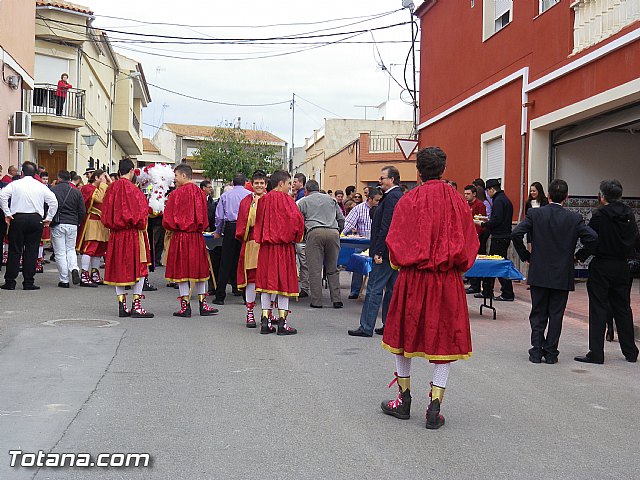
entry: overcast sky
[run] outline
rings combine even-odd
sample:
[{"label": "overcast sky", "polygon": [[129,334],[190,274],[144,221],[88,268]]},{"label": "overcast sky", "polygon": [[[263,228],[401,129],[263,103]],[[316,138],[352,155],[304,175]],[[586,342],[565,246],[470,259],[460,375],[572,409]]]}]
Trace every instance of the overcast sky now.
[{"label": "overcast sky", "polygon": [[[295,146],[301,146],[314,129],[322,126],[324,118],[364,118],[365,110],[354,105],[377,105],[387,100],[399,98],[401,90],[379,66],[380,56],[397,80],[403,83],[403,67],[411,43],[378,44],[379,54],[373,44],[336,44],[288,55],[259,59],[249,58],[285,53],[310,47],[314,45],[193,45],[125,43],[114,42],[117,51],[141,62],[148,82],[195,97],[230,103],[257,104],[287,101],[296,93]],[[365,22],[360,18],[331,22],[336,19],[377,15],[401,9],[402,0],[325,0],[320,2],[307,0],[257,1],[183,0],[171,2],[144,0],[75,0],[93,9],[96,15],[94,26],[130,32],[185,37],[212,37],[225,39],[279,37],[332,28],[312,35],[368,29],[409,21],[409,12],[405,10]],[[242,128],[262,128],[291,143],[291,111],[288,104],[266,107],[249,107],[221,106],[185,98],[150,87],[152,102],[143,115],[144,124],[159,125],[164,122],[210,125],[218,125],[241,117]],[[372,32],[376,42],[411,39],[411,25]],[[111,16],[148,22],[183,24],[191,27],[142,24],[104,16]],[[328,22],[294,26],[287,25],[265,28],[254,28],[259,25],[319,22]],[[372,41],[372,33],[363,33],[350,41]],[[156,129],[144,125],[145,136],[152,136]],[[112,31],[109,36],[114,40],[125,36]],[[228,60],[202,61],[189,58],[211,58]],[[367,116],[375,118],[374,109],[368,109]],[[205,28],[205,26],[235,26],[224,28]],[[141,51],[177,57],[168,58]],[[299,40],[310,42],[328,39]]]}]

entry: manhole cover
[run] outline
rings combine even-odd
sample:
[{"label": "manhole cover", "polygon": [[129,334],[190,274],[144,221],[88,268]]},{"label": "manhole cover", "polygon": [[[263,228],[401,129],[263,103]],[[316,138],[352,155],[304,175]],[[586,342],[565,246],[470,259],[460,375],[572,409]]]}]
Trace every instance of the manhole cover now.
[{"label": "manhole cover", "polygon": [[113,320],[95,319],[59,319],[55,320],[50,320],[42,323],[42,325],[49,326],[68,326],[91,327],[95,327],[99,328],[108,327],[119,325],[119,322]]}]

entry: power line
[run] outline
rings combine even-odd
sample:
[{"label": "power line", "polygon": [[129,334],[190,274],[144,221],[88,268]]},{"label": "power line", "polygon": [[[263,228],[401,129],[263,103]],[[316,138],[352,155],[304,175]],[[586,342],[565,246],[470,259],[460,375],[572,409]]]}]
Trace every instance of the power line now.
[{"label": "power line", "polygon": [[103,15],[93,15],[99,18],[108,18],[129,21],[143,24],[154,25],[161,25],[185,27],[202,28],[265,28],[285,26],[293,26],[314,25],[324,23],[330,23],[340,21],[350,20],[375,17],[387,15],[403,10],[399,9],[397,10],[365,16],[348,17],[310,22],[282,23],[278,24],[258,25],[194,25],[164,22],[156,22],[133,19],[122,17]]},{"label": "power line", "polygon": [[337,114],[306,99],[297,94],[296,93],[296,97],[314,106],[331,114],[339,118],[345,118],[342,116]]},{"label": "power line", "polygon": [[[281,36],[257,38],[223,38],[213,37],[209,38],[195,37],[189,37],[132,32],[105,28],[97,29],[105,32],[116,33],[136,37],[165,39],[163,40],[147,40],[146,43],[184,43],[185,41],[191,44],[207,44],[221,42],[230,42],[242,44],[250,44],[257,41],[262,42],[282,40],[292,40],[321,38],[352,35],[373,31],[384,30],[409,24],[411,22],[401,22],[395,24],[358,30],[314,35],[300,34],[285,36]],[[77,24],[44,18],[38,15],[36,19],[77,27]],[[168,40],[180,40],[181,42],[166,41]]]},{"label": "power line", "polygon": [[290,103],[290,99],[282,101],[276,102],[267,103],[259,104],[244,104],[225,102],[211,100],[193,96],[165,88],[151,83],[146,84],[150,86],[169,93],[199,101],[220,105],[242,107],[263,107],[281,105]]}]

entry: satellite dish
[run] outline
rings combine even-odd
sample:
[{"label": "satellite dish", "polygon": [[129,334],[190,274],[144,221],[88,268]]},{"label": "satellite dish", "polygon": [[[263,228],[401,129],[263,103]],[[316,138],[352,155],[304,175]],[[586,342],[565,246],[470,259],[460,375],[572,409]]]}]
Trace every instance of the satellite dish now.
[{"label": "satellite dish", "polygon": [[414,9],[414,2],[411,0],[402,0],[402,7],[404,8],[408,8],[412,10]]}]

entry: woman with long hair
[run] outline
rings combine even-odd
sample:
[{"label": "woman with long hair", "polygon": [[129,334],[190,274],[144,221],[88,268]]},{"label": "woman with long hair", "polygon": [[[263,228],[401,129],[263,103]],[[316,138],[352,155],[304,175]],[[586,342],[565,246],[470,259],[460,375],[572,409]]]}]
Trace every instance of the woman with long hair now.
[{"label": "woman with long hair", "polygon": [[546,195],[543,188],[542,184],[539,182],[533,182],[530,187],[530,191],[529,196],[525,205],[525,215],[529,208],[536,208],[544,206],[549,203]]}]

